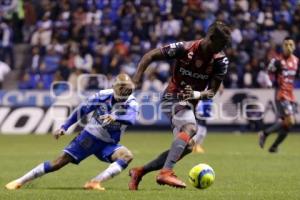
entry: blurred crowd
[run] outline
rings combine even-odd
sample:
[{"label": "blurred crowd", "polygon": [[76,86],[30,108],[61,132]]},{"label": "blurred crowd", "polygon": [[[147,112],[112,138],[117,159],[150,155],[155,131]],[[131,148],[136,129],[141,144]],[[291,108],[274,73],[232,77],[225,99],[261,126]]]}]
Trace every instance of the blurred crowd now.
[{"label": "blurred crowd", "polygon": [[[170,43],[178,41],[188,41],[202,38],[212,22],[219,19],[232,27],[232,45],[225,50],[230,62],[230,69],[223,86],[230,88],[254,88],[261,87],[258,80],[259,72],[264,70],[269,60],[281,52],[281,43],[286,36],[292,36],[296,42],[296,55],[300,57],[300,2],[296,0],[173,0],[33,0],[0,0],[0,61],[7,64],[11,70],[19,70],[19,89],[49,89],[53,81],[68,81],[76,90],[78,77],[83,74],[92,74],[92,76],[81,83],[87,89],[99,89],[103,87],[101,79],[97,74],[104,74],[109,82],[121,71],[131,75],[135,72],[138,62],[145,53],[151,49]],[[158,62],[152,64],[145,76],[143,90],[162,90],[168,80],[172,62]],[[30,46],[29,50],[24,57],[20,68],[16,69],[14,50],[18,44],[26,44]],[[0,68],[0,83],[2,73]],[[299,81],[296,87],[300,87]]]}]

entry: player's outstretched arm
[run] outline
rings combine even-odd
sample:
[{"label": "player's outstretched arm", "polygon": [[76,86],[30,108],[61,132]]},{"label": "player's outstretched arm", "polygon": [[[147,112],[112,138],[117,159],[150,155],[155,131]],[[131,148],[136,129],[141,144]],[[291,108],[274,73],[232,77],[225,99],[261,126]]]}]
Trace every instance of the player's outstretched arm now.
[{"label": "player's outstretched arm", "polygon": [[144,73],[148,66],[154,61],[163,60],[167,59],[164,54],[163,54],[159,48],[157,48],[150,51],[143,56],[138,65],[137,71],[133,77],[133,82],[136,84],[138,84],[141,80]]},{"label": "player's outstretched arm", "polygon": [[74,110],[67,120],[62,126],[61,128],[67,131],[70,126],[71,126],[79,120],[86,116],[86,115],[94,110],[95,105],[83,104],[81,104]]},{"label": "player's outstretched arm", "polygon": [[174,43],[161,47],[162,48],[157,48],[150,51],[144,55],[138,65],[138,69],[133,78],[133,83],[138,84],[142,78],[143,74],[151,62],[161,60],[165,60],[174,59],[184,55],[188,52],[186,48],[186,43],[184,42],[176,42],[178,43]]},{"label": "player's outstretched arm", "polygon": [[67,131],[70,126],[71,126],[79,120],[86,116],[87,115],[91,112],[95,110],[99,104],[100,103],[99,100],[100,93],[96,93],[96,94],[90,97],[86,102],[82,103],[74,110],[66,121],[62,126],[61,129],[64,129],[62,130]]}]

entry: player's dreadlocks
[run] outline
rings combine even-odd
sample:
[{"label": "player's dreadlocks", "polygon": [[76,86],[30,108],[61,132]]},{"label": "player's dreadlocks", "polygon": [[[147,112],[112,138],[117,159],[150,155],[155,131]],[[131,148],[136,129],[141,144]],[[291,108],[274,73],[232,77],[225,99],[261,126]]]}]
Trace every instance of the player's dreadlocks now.
[{"label": "player's dreadlocks", "polygon": [[212,39],[217,38],[222,40],[227,45],[229,45],[231,42],[231,31],[229,26],[228,26],[224,23],[220,21],[216,21],[208,27],[207,37],[210,37]]}]

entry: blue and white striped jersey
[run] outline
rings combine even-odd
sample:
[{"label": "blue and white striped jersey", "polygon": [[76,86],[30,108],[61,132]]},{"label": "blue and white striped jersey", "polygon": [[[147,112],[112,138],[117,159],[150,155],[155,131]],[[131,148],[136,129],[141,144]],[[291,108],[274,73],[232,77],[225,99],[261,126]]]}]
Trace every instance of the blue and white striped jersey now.
[{"label": "blue and white striped jersey", "polygon": [[[88,98],[88,100],[80,104],[72,113],[67,120],[62,126],[63,129],[66,130],[72,125],[82,118],[89,114],[89,113],[93,112],[92,116],[89,120],[87,124],[84,129],[91,134],[105,142],[112,143],[118,143],[122,134],[123,134],[126,129],[128,125],[132,125],[135,123],[138,112],[138,105],[136,100],[134,96],[130,95],[126,101],[122,102],[117,102],[114,98],[113,89],[109,89],[105,90],[102,90],[92,96]],[[108,114],[114,115],[115,121],[110,124],[103,124],[103,117]]]}]

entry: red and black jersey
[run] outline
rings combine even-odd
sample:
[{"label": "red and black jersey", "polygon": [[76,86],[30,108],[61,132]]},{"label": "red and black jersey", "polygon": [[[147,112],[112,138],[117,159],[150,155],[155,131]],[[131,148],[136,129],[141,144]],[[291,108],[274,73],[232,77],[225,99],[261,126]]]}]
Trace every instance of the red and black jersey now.
[{"label": "red and black jersey", "polygon": [[293,102],[295,102],[295,97],[293,93],[294,87],[294,81],[298,71],[299,61],[297,57],[293,55],[292,55],[288,57],[284,57],[283,55],[279,55],[274,61],[273,59],[274,65],[274,69],[276,76],[277,89],[276,92],[276,100],[285,100]]},{"label": "red and black jersey", "polygon": [[201,48],[201,40],[194,40],[196,41],[184,42],[179,42],[167,45],[161,48],[161,52],[163,53],[165,57],[176,60],[175,65],[173,69],[172,77],[167,88],[167,92],[176,93],[183,89],[186,85],[190,85],[192,89],[198,91],[202,91],[206,89],[209,83],[212,78],[217,78],[223,80],[227,72],[228,64],[229,63],[228,59],[222,51],[214,55],[210,55]]}]

